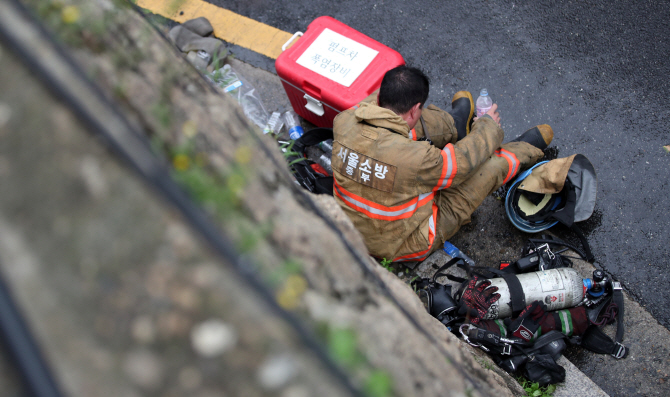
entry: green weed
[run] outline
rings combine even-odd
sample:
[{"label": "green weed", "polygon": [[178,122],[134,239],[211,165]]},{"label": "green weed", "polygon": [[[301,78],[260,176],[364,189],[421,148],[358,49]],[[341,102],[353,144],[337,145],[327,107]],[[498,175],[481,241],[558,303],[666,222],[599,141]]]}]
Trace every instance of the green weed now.
[{"label": "green weed", "polygon": [[392,394],[393,386],[392,378],[390,376],[387,372],[379,370],[374,370],[368,377],[366,381],[364,389],[366,393],[369,397],[384,397],[388,396]]},{"label": "green weed", "polygon": [[289,276],[299,274],[302,272],[303,267],[302,263],[294,259],[288,259],[283,262],[277,268],[270,272],[266,280],[270,285],[274,286],[278,285]]},{"label": "green weed", "polygon": [[334,359],[343,366],[348,367],[356,366],[362,363],[364,359],[358,349],[355,332],[349,329],[335,328],[329,329],[328,338],[328,345],[329,351]]},{"label": "green weed", "polygon": [[387,371],[379,369],[370,368],[369,363],[359,348],[357,338],[355,333],[352,329],[332,327],[326,323],[319,323],[317,330],[319,335],[324,338],[326,345],[331,356],[337,363],[353,374],[358,374],[359,379],[362,383],[362,388],[366,396],[371,397],[387,397],[393,395],[393,379]]},{"label": "green weed", "polygon": [[525,391],[527,396],[534,397],[548,397],[552,396],[556,389],[556,385],[549,385],[545,387],[540,387],[538,383],[533,383],[521,376],[516,378],[519,383]]},{"label": "green weed", "polygon": [[159,123],[163,128],[169,128],[172,122],[172,113],[171,109],[170,104],[160,100],[152,106],[151,111],[153,116]]},{"label": "green weed", "polygon": [[392,266],[392,261],[385,258],[383,258],[379,264],[390,272],[394,272],[394,270]]}]

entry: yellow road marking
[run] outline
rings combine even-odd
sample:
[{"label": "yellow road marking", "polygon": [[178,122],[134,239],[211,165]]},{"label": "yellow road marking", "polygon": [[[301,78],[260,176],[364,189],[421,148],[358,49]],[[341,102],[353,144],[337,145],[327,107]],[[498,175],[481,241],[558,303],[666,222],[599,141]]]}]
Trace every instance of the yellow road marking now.
[{"label": "yellow road marking", "polygon": [[137,5],[154,13],[181,23],[200,17],[206,17],[214,28],[214,35],[221,40],[249,49],[273,59],[277,58],[282,52],[281,47],[291,38],[292,34],[221,8],[201,0],[137,0]]}]

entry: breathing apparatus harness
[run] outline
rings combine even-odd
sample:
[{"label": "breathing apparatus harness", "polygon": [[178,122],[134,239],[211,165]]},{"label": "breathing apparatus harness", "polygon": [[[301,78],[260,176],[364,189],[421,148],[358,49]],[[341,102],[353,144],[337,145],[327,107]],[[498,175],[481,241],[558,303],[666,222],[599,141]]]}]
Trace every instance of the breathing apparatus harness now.
[{"label": "breathing apparatus harness", "polygon": [[[501,269],[468,266],[462,258],[453,258],[435,272],[434,277],[412,280],[412,285],[429,312],[453,332],[461,335],[466,342],[487,352],[500,367],[511,373],[521,371],[530,380],[544,385],[564,381],[565,371],[556,361],[568,344],[575,344],[597,353],[611,355],[617,359],[625,358],[629,351],[622,343],[624,332],[623,320],[624,312],[623,292],[620,283],[607,277],[601,270],[595,270],[592,279],[586,280],[588,290],[583,299],[576,307],[565,310],[547,312],[543,302],[537,301],[527,303],[516,274],[573,266],[570,257],[561,254],[570,248],[585,260],[584,252],[568,243],[550,236],[543,236],[539,239],[530,239],[522,252],[522,257],[516,261],[501,263]],[[491,287],[489,282],[481,279],[503,277],[508,284],[514,309],[513,319],[497,320],[483,320],[484,313],[501,296],[497,293],[497,287]],[[470,277],[466,279],[447,274],[446,270],[455,265],[465,270]],[[616,337],[612,340],[600,327],[617,321]],[[452,297],[452,286],[437,282],[441,276],[462,284]],[[542,329],[550,329],[545,334]]]}]

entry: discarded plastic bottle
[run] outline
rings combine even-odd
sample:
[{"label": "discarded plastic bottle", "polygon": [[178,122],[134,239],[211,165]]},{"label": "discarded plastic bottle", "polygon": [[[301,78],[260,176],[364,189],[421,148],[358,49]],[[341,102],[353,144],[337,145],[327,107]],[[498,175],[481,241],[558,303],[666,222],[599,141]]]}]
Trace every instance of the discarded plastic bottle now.
[{"label": "discarded plastic bottle", "polygon": [[284,124],[284,120],[281,116],[281,112],[273,112],[268,122],[263,131],[264,134],[271,133],[276,134],[274,135],[279,135]]},{"label": "discarded plastic bottle", "polygon": [[304,133],[304,131],[300,124],[299,119],[297,115],[293,110],[288,110],[284,115],[284,120],[286,125],[289,132],[289,138],[292,140],[296,140],[301,137]]},{"label": "discarded plastic bottle", "polygon": [[445,241],[444,246],[444,250],[450,257],[455,258],[462,258],[467,264],[471,266],[475,266],[475,261],[462,252],[456,247],[448,241]]},{"label": "discarded plastic bottle", "polygon": [[317,160],[316,162],[328,171],[329,175],[332,175],[332,171],[331,160],[330,154],[321,154]]},{"label": "discarded plastic bottle", "polygon": [[492,101],[488,94],[487,88],[483,88],[481,91],[479,96],[476,101],[476,109],[477,117],[481,117],[487,113],[492,107]]},{"label": "discarded plastic bottle", "polygon": [[333,141],[332,139],[328,139],[319,143],[318,145],[326,154],[332,153],[333,147]]}]

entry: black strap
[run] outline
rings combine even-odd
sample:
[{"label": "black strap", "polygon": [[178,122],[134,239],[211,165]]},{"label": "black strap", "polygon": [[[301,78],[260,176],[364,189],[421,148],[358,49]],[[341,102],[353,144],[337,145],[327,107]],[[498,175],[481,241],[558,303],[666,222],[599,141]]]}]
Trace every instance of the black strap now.
[{"label": "black strap", "polygon": [[566,247],[571,249],[577,253],[581,257],[585,260],[587,260],[587,254],[578,247],[572,244],[553,236],[549,235],[541,235],[541,239],[529,239],[528,241],[535,244],[547,244],[550,246],[554,245]]},{"label": "black strap", "polygon": [[581,346],[589,350],[602,354],[609,354],[618,359],[624,358],[627,356],[629,349],[619,342],[615,342],[598,327],[596,326],[590,326],[582,337]]},{"label": "black strap", "polygon": [[598,323],[598,317],[600,317],[602,313],[607,311],[607,309],[612,302],[612,296],[602,296],[601,300],[596,305],[596,301],[592,306],[586,308],[586,312],[588,319],[592,324],[599,325],[604,325],[604,323]]},{"label": "black strap", "polygon": [[520,282],[518,278],[515,274],[508,273],[504,273],[500,276],[506,281],[510,292],[511,302],[513,317],[517,317],[522,310],[526,308],[525,301],[525,295],[522,287]]},{"label": "black strap", "polygon": [[523,352],[527,354],[532,353],[539,350],[543,347],[557,340],[564,339],[570,342],[570,338],[565,335],[561,332],[556,330],[552,330],[538,338],[530,349],[523,349]]},{"label": "black strap", "polygon": [[290,166],[294,172],[293,175],[301,186],[312,193],[333,195],[333,176],[324,176],[314,171],[310,165],[315,163],[304,157],[306,147],[315,145],[327,139],[333,139],[333,132],[332,128],[315,128],[306,132],[290,146],[291,150],[297,153],[297,155],[287,157]]},{"label": "black strap", "polygon": [[299,153],[304,153],[306,146],[312,146],[316,145],[319,143],[328,139],[333,139],[334,137],[332,128],[323,128],[319,127],[310,130],[306,132],[299,138],[295,142],[292,148],[295,151]]},{"label": "black strap", "polygon": [[587,262],[592,263],[594,262],[595,258],[591,250],[585,235],[577,225],[574,222],[569,228],[577,235],[581,242],[585,252],[584,256]]},{"label": "black strap", "polygon": [[613,292],[613,301],[617,306],[618,311],[617,316],[617,330],[615,338],[615,342],[619,343],[622,342],[624,335],[624,326],[623,322],[624,316],[624,299],[622,290],[618,282],[614,285]]},{"label": "black strap", "polygon": [[[592,264],[595,259],[592,253],[586,237],[579,227],[574,223],[574,211],[576,203],[576,194],[574,186],[567,178],[563,190],[559,193],[566,202],[563,207],[556,210],[550,210],[551,206],[548,205],[536,214],[528,216],[522,215],[524,219],[533,222],[544,220],[554,220],[566,226],[576,234],[584,248],[585,254],[583,257]],[[517,195],[521,194],[521,190],[515,190],[514,202],[518,204],[518,199]],[[552,200],[556,198],[552,196]]]},{"label": "black strap", "polygon": [[[494,278],[497,276],[502,276],[504,273],[496,269],[489,268],[478,266],[473,267],[469,265],[461,258],[455,257],[437,270],[433,277],[433,283],[439,277],[443,277],[443,276],[452,281],[465,284],[474,276],[478,276],[484,278]],[[464,269],[468,273],[468,278],[464,278],[444,273],[441,272],[447,269],[456,264],[460,268]],[[459,294],[465,286],[462,284],[459,290]]]},{"label": "black strap", "polygon": [[432,140],[429,135],[425,122],[423,116],[420,116],[420,120],[424,135],[424,139],[430,143],[433,144]]},{"label": "black strap", "polygon": [[613,288],[613,301],[617,306],[617,332],[614,340],[607,335],[598,326],[592,326],[587,329],[582,339],[581,346],[597,353],[605,354],[609,354],[618,359],[626,358],[629,349],[621,343],[623,339],[624,333],[623,316],[624,318],[624,306],[623,293],[619,283],[615,282]]},{"label": "black strap", "polygon": [[[450,275],[443,273],[442,272],[447,269],[460,262],[464,264],[465,264],[465,262],[462,258],[456,257],[454,258],[453,258],[444,265],[439,268],[435,273],[433,276],[432,281],[434,282],[438,282],[435,280],[439,277],[445,276],[449,279],[451,280]],[[452,281],[456,281],[458,280],[452,280]]]}]

